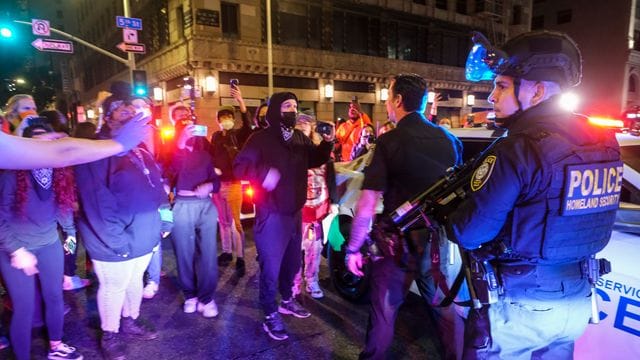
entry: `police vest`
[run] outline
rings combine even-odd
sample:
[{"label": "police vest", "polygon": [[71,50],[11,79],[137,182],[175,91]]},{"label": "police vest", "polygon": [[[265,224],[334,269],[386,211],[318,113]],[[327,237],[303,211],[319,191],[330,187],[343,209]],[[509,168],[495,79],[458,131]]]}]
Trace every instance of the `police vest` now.
[{"label": "police vest", "polygon": [[558,133],[537,132],[521,134],[525,139],[537,153],[545,170],[551,170],[551,182],[549,187],[541,192],[516,204],[501,234],[501,239],[508,249],[507,257],[523,260],[529,263],[548,264],[557,264],[578,261],[598,252],[606,246],[610,238],[620,197],[623,164],[620,160],[619,148],[615,137],[603,135],[597,143],[586,145],[577,145],[570,142]]}]

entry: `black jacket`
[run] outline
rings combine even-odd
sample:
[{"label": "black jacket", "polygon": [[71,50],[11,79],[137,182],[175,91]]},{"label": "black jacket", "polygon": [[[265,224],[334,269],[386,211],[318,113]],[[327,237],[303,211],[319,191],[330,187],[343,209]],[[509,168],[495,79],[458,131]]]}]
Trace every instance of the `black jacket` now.
[{"label": "black jacket", "polygon": [[211,140],[211,151],[216,167],[221,170],[220,181],[232,181],[237,180],[233,173],[233,161],[251,134],[252,134],[250,113],[248,112],[241,113],[243,126],[238,129],[232,129],[225,132],[219,131],[213,134]]},{"label": "black jacket", "polygon": [[[307,169],[317,167],[329,161],[333,143],[323,141],[317,146],[300,131],[295,130],[290,141],[284,141],[280,126],[281,117],[280,112],[281,104],[288,99],[295,99],[295,95],[288,93],[276,93],[271,98],[267,114],[267,118],[271,126],[252,135],[234,161],[233,171],[236,177],[250,181],[256,191],[254,197],[258,212],[275,212],[281,214],[291,215],[300,211],[306,202]],[[269,193],[261,186],[268,172],[273,167],[280,171],[281,177],[276,187]]]}]

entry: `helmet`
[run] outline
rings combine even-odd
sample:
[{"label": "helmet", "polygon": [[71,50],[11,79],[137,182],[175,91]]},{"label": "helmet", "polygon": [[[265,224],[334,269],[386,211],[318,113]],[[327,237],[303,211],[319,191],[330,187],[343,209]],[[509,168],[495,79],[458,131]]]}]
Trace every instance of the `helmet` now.
[{"label": "helmet", "polygon": [[472,81],[489,80],[496,75],[505,75],[532,81],[553,81],[564,87],[571,87],[579,84],[582,76],[582,60],[580,52],[575,42],[567,35],[563,33],[550,31],[535,31],[522,34],[511,39],[500,50],[493,48],[486,38],[479,33],[475,33],[473,39],[475,44],[468,58],[466,71],[467,79]]}]

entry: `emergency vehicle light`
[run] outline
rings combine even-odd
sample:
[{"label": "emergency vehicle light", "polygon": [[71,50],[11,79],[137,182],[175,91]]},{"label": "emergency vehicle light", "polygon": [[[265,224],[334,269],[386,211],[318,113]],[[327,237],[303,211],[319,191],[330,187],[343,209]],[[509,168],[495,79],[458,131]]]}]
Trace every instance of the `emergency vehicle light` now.
[{"label": "emergency vehicle light", "polygon": [[245,190],[245,194],[249,197],[252,198],[254,194],[254,190],[253,190],[252,186],[247,186]]},{"label": "emergency vehicle light", "polygon": [[624,127],[624,123],[622,120],[602,117],[598,117],[590,116],[588,119],[589,123],[601,127],[619,128],[623,128]]},{"label": "emergency vehicle light", "polygon": [[173,139],[175,135],[175,128],[172,126],[165,126],[161,128],[160,134],[163,141],[167,141]]}]

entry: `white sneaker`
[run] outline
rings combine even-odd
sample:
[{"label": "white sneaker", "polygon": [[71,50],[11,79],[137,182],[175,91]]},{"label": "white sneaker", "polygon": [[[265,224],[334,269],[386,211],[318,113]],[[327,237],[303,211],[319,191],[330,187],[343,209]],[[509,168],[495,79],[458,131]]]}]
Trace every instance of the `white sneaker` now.
[{"label": "white sneaker", "polygon": [[306,292],[310,294],[312,298],[316,298],[316,299],[324,297],[324,294],[322,290],[317,282],[309,282],[306,287]]},{"label": "white sneaker", "polygon": [[197,297],[193,297],[195,298],[186,299],[184,303],[183,308],[184,313],[192,313],[196,312],[198,301]]},{"label": "white sneaker", "polygon": [[63,290],[67,291],[80,289],[90,285],[91,281],[88,279],[81,278],[77,275],[73,276],[66,276],[66,274],[63,278]]},{"label": "white sneaker", "polygon": [[146,299],[151,299],[155,296],[158,291],[159,287],[157,283],[153,281],[149,281],[147,285],[143,288],[143,298]]},{"label": "white sneaker", "polygon": [[197,308],[198,312],[202,313],[204,317],[208,318],[212,318],[217,316],[219,312],[216,304],[214,300],[212,300],[208,303],[204,304],[205,303],[198,302]]}]

